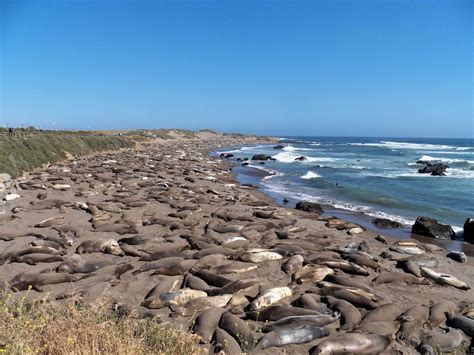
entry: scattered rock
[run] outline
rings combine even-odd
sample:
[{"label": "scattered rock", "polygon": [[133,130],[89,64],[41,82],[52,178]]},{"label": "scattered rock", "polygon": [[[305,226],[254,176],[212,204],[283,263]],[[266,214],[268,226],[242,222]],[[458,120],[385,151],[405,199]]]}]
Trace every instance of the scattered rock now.
[{"label": "scattered rock", "polygon": [[474,220],[473,218],[469,218],[465,221],[463,229],[464,233],[464,241],[471,243],[474,243]]},{"label": "scattered rock", "polygon": [[419,235],[426,236],[438,239],[451,239],[457,237],[451,226],[439,223],[437,220],[427,217],[423,216],[419,216],[415,222],[412,228],[411,232]]},{"label": "scattered rock", "polygon": [[451,252],[447,254],[447,257],[458,262],[463,263],[467,261],[467,257],[465,253],[464,252],[456,251],[451,251]]},{"label": "scattered rock", "polygon": [[296,161],[304,161],[308,159],[304,156],[301,156],[294,159]]},{"label": "scattered rock", "polygon": [[319,204],[307,201],[300,201],[296,204],[295,209],[307,212],[321,214],[323,213],[323,209],[322,208]]},{"label": "scattered rock", "polygon": [[234,156],[234,154],[230,153],[221,153],[220,156],[222,158],[228,158],[226,159],[230,158],[233,158]]},{"label": "scattered rock", "polygon": [[282,145],[277,145],[272,148],[274,149],[282,149],[286,146]]},{"label": "scattered rock", "polygon": [[275,160],[275,159],[268,155],[264,154],[257,154],[255,155],[250,159],[255,160],[259,160],[263,161],[270,160]]},{"label": "scattered rock", "polygon": [[380,235],[378,235],[375,237],[375,241],[376,240],[384,244],[387,244],[387,239],[384,237]]},{"label": "scattered rock", "polygon": [[346,232],[350,235],[355,235],[360,234],[364,232],[364,229],[360,227],[354,227],[356,228],[352,228]]},{"label": "scattered rock", "polygon": [[381,228],[398,228],[402,227],[402,224],[398,222],[390,220],[391,219],[381,218],[376,218],[372,220],[372,222],[376,227]]},{"label": "scattered rock", "polygon": [[[426,165],[422,168],[418,169],[418,173],[423,174],[430,174],[433,176],[446,176],[445,172],[449,167],[448,165],[440,163],[433,164],[427,163],[422,163]],[[422,161],[418,161],[417,163],[421,162]]]}]

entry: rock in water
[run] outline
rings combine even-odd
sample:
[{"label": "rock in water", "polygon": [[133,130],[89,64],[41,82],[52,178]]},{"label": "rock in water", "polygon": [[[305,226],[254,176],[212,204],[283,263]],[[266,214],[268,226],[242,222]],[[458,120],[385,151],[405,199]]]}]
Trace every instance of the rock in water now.
[{"label": "rock in water", "polygon": [[451,226],[439,223],[437,220],[427,217],[419,216],[415,222],[412,228],[411,232],[419,235],[426,236],[438,239],[451,239],[457,237]]},{"label": "rock in water", "polygon": [[299,210],[312,213],[322,214],[323,213],[323,209],[322,208],[319,204],[307,201],[301,201],[297,203],[295,207],[298,211]]},{"label": "rock in water", "polygon": [[282,149],[286,146],[282,145],[277,145],[272,148],[274,149]]},{"label": "rock in water", "polygon": [[265,154],[257,154],[255,155],[250,159],[255,160],[259,160],[264,161],[268,160],[272,160],[274,159],[270,156]]},{"label": "rock in water", "polygon": [[399,228],[403,225],[401,223],[384,218],[375,218],[372,222],[376,227],[381,228]]},{"label": "rock in water", "polygon": [[449,167],[448,165],[440,163],[434,164],[429,163],[427,162],[419,161],[416,163],[422,163],[426,165],[424,167],[419,169],[417,173],[424,174],[430,174],[433,176],[446,176],[445,172]]},{"label": "rock in water", "polygon": [[474,243],[474,220],[473,218],[469,218],[465,221],[463,229],[464,233],[464,241],[471,243]]}]

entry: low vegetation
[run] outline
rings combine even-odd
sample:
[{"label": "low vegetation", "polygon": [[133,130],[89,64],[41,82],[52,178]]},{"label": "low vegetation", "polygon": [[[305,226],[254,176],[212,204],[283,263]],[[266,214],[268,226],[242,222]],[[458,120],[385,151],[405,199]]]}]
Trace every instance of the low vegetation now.
[{"label": "low vegetation", "polygon": [[134,146],[134,141],[128,138],[117,136],[75,132],[70,133],[64,133],[56,133],[32,135],[22,138],[4,138],[0,139],[0,172],[9,174],[15,177],[21,175],[24,171],[28,171],[41,166],[46,163],[53,163],[66,158],[68,153],[79,156],[101,151],[115,150]]},{"label": "low vegetation", "polygon": [[51,303],[46,300],[28,302],[26,296],[16,300],[11,293],[3,292],[0,296],[0,353],[13,354],[174,354],[193,354],[200,353],[196,336],[172,328],[168,325],[158,323],[152,320],[140,320],[125,316],[121,316],[102,307],[84,306],[81,302],[70,300],[60,305],[56,303]]}]

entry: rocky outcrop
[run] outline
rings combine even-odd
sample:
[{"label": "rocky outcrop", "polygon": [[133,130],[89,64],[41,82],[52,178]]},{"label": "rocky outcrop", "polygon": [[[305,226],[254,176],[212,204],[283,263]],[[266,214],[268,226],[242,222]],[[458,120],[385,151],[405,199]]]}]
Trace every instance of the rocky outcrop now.
[{"label": "rocky outcrop", "polygon": [[256,154],[250,159],[260,161],[275,160],[275,159],[268,155],[264,154]]},{"label": "rocky outcrop", "polygon": [[412,228],[411,232],[418,235],[430,237],[438,239],[451,239],[457,237],[451,226],[439,223],[437,220],[428,217],[418,216]]},{"label": "rocky outcrop", "polygon": [[230,153],[221,153],[220,156],[222,158],[233,158],[234,156],[234,154]]},{"label": "rocky outcrop", "polygon": [[471,243],[474,243],[474,218],[469,218],[465,221],[463,229],[464,233],[464,241]]},{"label": "rocky outcrop", "polygon": [[[433,176],[446,176],[445,172],[449,167],[448,165],[441,163],[432,164],[427,162],[422,162],[425,166],[422,168],[418,169],[418,173],[423,174],[430,174]],[[416,162],[419,163],[423,161],[421,161]]]},{"label": "rocky outcrop", "polygon": [[376,218],[372,220],[372,222],[376,227],[381,228],[399,228],[403,225],[401,223],[384,218]]},{"label": "rocky outcrop", "polygon": [[322,214],[323,213],[323,209],[322,208],[319,204],[307,201],[301,201],[297,203],[295,207],[298,211],[299,210],[312,213]]}]

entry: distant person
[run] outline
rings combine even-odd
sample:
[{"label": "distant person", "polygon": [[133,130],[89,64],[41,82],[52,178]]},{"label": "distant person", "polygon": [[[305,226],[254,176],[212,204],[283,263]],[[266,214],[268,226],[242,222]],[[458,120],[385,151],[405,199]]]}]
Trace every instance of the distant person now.
[{"label": "distant person", "polygon": [[10,127],[8,130],[8,135],[9,137],[13,137],[13,128]]}]

